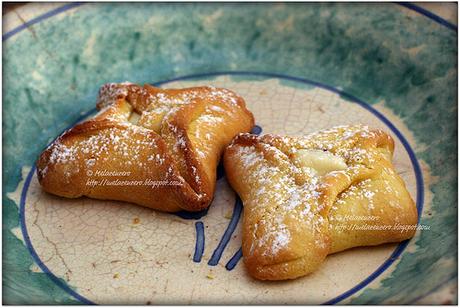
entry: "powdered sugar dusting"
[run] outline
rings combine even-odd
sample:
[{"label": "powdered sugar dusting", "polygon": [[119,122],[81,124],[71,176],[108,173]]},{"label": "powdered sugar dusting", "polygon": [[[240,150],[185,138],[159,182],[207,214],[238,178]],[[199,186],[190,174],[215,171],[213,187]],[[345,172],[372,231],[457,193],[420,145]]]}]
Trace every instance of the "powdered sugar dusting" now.
[{"label": "powdered sugar dusting", "polygon": [[119,84],[115,83],[110,83],[103,85],[99,90],[99,92],[97,100],[97,104],[101,106],[101,108],[102,108],[111,104],[116,100],[125,98],[128,94],[128,90],[126,86],[130,84],[128,83]]},{"label": "powdered sugar dusting", "polygon": [[[264,213],[257,216],[262,218],[254,228],[252,250],[269,245],[269,249],[266,254],[279,252],[282,247],[288,245],[291,238],[284,228],[284,221],[287,217],[298,221],[300,225],[305,224],[312,226],[318,233],[327,221],[321,212],[325,206],[320,200],[323,192],[329,190],[329,182],[324,181],[324,177],[344,179],[350,181],[361,173],[369,166],[374,166],[377,159],[382,159],[382,154],[372,146],[366,146],[357,140],[371,139],[377,135],[366,126],[356,125],[354,126],[341,126],[314,133],[302,138],[279,137],[261,136],[257,137],[257,147],[253,145],[237,145],[234,154],[245,173],[246,182],[258,189],[251,191],[249,210]],[[323,151],[330,156],[340,157],[346,164],[344,170],[343,163],[335,163],[339,169],[329,168],[324,175],[315,171],[315,165],[305,166],[293,159],[300,150],[306,150]],[[334,207],[345,205],[347,197],[356,197],[366,201],[362,204],[367,204],[369,211],[374,210],[374,196],[379,191],[371,186],[371,179],[366,179],[353,184],[335,199]],[[256,236],[261,227],[266,231],[262,236]],[[326,244],[317,238],[316,243],[319,247]],[[270,156],[270,161],[263,156]],[[327,160],[319,163],[327,163]]]},{"label": "powdered sugar dusting", "polygon": [[[74,174],[86,170],[90,170],[102,162],[110,161],[115,155],[122,158],[121,163],[127,168],[135,164],[141,167],[145,164],[164,164],[166,156],[170,155],[182,159],[180,155],[176,155],[177,151],[184,152],[192,145],[198,158],[202,159],[206,157],[212,136],[209,132],[204,136],[198,136],[198,140],[208,140],[195,145],[188,142],[188,132],[183,128],[179,130],[174,121],[184,106],[200,100],[206,104],[205,110],[198,118],[201,124],[213,128],[217,123],[222,123],[227,115],[225,111],[225,105],[240,108],[238,104],[239,97],[234,93],[228,90],[211,87],[203,87],[175,90],[162,90],[151,87],[141,87],[129,82],[122,83],[109,83],[102,86],[99,91],[97,99],[98,114],[91,121],[91,125],[86,123],[79,124],[88,126],[87,137],[80,138],[78,133],[76,139],[66,139],[67,132],[62,135],[48,148],[50,153],[46,162],[38,171],[41,176],[45,176],[49,172],[51,164],[62,167],[65,172],[66,182]],[[161,139],[166,143],[174,142],[169,148],[174,150],[170,153],[163,153],[155,149],[159,147],[156,141]],[[201,172],[197,166],[192,166],[190,170],[192,177],[196,183],[201,183]],[[113,122],[112,126],[98,128],[99,121]],[[174,174],[174,168],[169,168],[167,176],[176,176],[183,179],[180,174]],[[140,153],[151,152],[145,159],[141,159]],[[165,123],[170,130],[161,131]],[[173,138],[165,138],[164,134],[172,134]],[[151,138],[156,132],[158,139]]]},{"label": "powdered sugar dusting", "polygon": [[281,225],[277,232],[275,232],[271,247],[271,253],[272,255],[278,253],[280,250],[288,245],[290,241],[290,233],[288,229],[285,225]]},{"label": "powdered sugar dusting", "polygon": [[[66,165],[66,176],[70,176],[80,171],[78,160],[88,157],[84,160],[86,169],[90,170],[95,166],[97,162],[103,162],[110,161],[114,157],[123,157],[122,163],[126,166],[134,164],[142,165],[143,163],[140,157],[142,151],[155,149],[157,145],[155,140],[149,137],[148,130],[133,126],[127,126],[123,128],[112,128],[108,129],[102,133],[97,132],[85,139],[69,144],[65,144],[58,139],[51,148],[51,152],[48,160],[48,164],[59,165]],[[163,162],[163,158],[153,154],[146,159],[149,161],[153,160],[160,164]],[[40,171],[43,176],[49,168]],[[134,134],[138,136],[138,140],[133,138]]]}]

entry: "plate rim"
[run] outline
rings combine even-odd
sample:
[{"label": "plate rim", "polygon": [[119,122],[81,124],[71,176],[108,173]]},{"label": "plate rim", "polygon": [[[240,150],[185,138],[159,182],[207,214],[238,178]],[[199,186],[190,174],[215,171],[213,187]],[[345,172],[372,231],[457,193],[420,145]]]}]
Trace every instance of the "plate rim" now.
[{"label": "plate rim", "polygon": [[[33,25],[64,12],[88,3],[89,2],[71,2],[42,14],[27,21],[4,34],[2,34],[2,40],[3,42],[20,32],[24,30]],[[452,31],[458,32],[458,26],[452,23],[440,16],[411,2],[396,2],[392,4],[398,5],[407,9],[413,11],[422,15],[443,26]]]},{"label": "plate rim", "polygon": [[[161,86],[172,82],[222,76],[247,76],[273,78],[281,79],[298,82],[317,87],[327,90],[346,98],[351,103],[355,103],[370,112],[386,125],[396,136],[403,145],[411,161],[416,180],[416,206],[418,214],[418,224],[423,213],[424,201],[424,182],[422,170],[414,150],[401,132],[387,117],[367,103],[355,96],[329,85],[304,78],[287,75],[283,74],[257,71],[218,71],[213,72],[190,74],[177,77],[152,83],[152,85]],[[32,178],[36,170],[34,163],[26,178],[21,193],[19,208],[19,219],[21,231],[28,251],[41,270],[55,283],[66,292],[78,300],[85,304],[96,304],[78,293],[60,278],[53,274],[49,269],[42,261],[36,252],[30,239],[27,229],[25,217],[25,209],[27,194]],[[389,257],[367,277],[353,287],[339,295],[323,303],[327,305],[337,304],[363,289],[388,269],[394,263],[407,247],[407,246],[413,238],[399,243]],[[70,128],[91,114],[95,112],[95,108],[93,108],[83,114],[73,123],[63,130],[64,131]],[[439,284],[435,289],[443,285]]]}]

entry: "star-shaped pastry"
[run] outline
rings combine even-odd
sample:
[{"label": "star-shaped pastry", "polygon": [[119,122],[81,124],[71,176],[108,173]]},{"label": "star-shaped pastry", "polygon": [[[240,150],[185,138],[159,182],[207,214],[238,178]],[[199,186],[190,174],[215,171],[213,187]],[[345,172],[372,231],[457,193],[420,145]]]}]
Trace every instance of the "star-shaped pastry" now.
[{"label": "star-shaped pastry", "polygon": [[142,87],[131,83],[105,84],[100,90],[97,105],[99,113],[92,118],[76,125],[62,134],[42,153],[37,162],[38,179],[44,190],[55,195],[71,198],[85,196],[93,198],[125,201],[168,212],[173,212],[181,210],[198,211],[208,207],[213,197],[216,178],[216,168],[224,148],[238,133],[250,131],[254,124],[253,114],[246,109],[244,100],[233,92],[222,88],[206,87],[199,87],[180,89],[161,89],[146,84]]},{"label": "star-shaped pastry", "polygon": [[393,139],[385,132],[360,125],[337,127],[302,137],[284,137],[273,135],[256,136],[251,134],[240,134],[225,151],[224,164],[228,180],[242,199],[244,206],[243,239],[243,254],[245,265],[252,276],[259,279],[272,280],[292,279],[315,271],[329,254],[359,246],[368,246],[391,242],[397,242],[413,237],[417,221],[417,211],[413,201],[402,180],[392,165],[394,145]]}]

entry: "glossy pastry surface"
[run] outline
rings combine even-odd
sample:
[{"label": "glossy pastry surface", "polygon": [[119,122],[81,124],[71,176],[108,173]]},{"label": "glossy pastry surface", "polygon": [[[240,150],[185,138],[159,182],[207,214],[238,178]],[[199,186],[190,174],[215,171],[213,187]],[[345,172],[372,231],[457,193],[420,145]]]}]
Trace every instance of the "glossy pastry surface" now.
[{"label": "glossy pastry surface", "polygon": [[199,87],[180,89],[162,89],[147,85],[141,86],[129,83],[111,83],[101,87],[97,102],[98,114],[92,118],[76,125],[62,134],[42,153],[37,162],[37,171],[40,183],[45,191],[60,196],[71,198],[86,196],[91,198],[126,201],[163,211],[172,212],[181,210],[198,211],[208,207],[214,195],[217,164],[225,147],[237,133],[250,131],[254,124],[253,114],[246,109],[244,100],[230,90],[211,87]]}]

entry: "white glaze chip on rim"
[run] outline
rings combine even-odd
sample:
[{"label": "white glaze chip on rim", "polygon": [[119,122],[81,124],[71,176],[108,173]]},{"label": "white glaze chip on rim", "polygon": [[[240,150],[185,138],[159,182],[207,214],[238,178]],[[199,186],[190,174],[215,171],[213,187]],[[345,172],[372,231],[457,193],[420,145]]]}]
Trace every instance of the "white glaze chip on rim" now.
[{"label": "white glaze chip on rim", "polygon": [[[192,261],[195,245],[195,221],[182,219],[178,217],[119,202],[100,201],[83,198],[74,200],[55,197],[41,191],[35,174],[29,186],[25,208],[26,223],[31,241],[39,257],[54,274],[62,278],[80,294],[95,303],[104,304],[130,303],[135,304],[165,304],[169,303],[184,304],[232,303],[237,304],[281,304],[322,303],[350,289],[372,273],[385,261],[394,249],[395,245],[387,245],[371,248],[360,248],[329,256],[320,270],[306,277],[292,281],[269,283],[254,280],[247,275],[242,261],[231,271],[226,271],[225,264],[241,246],[241,224],[240,222],[217,266],[211,267],[207,263],[218,244],[229,222],[235,199],[234,195],[224,178],[218,181],[215,198],[207,216],[202,218],[205,228],[205,246],[204,255],[200,264]],[[364,124],[374,128],[380,128],[391,134],[387,127],[370,113],[359,106],[345,101],[335,94],[320,88],[306,89],[292,87],[281,84],[275,79],[260,81],[235,81],[228,77],[220,77],[209,81],[175,82],[166,86],[176,88],[206,84],[230,89],[245,98],[249,109],[254,113],[257,124],[263,128],[263,133],[301,136],[337,125]],[[409,157],[396,137],[394,160],[396,168],[405,181],[412,196],[415,197],[415,179]],[[273,250],[281,248],[289,238],[289,232],[280,232],[274,240]],[[296,205],[299,196],[292,194],[291,203]],[[341,162],[337,161],[336,167],[340,170]],[[256,157],[247,157],[248,163]],[[19,200],[20,191],[14,195]]]}]

